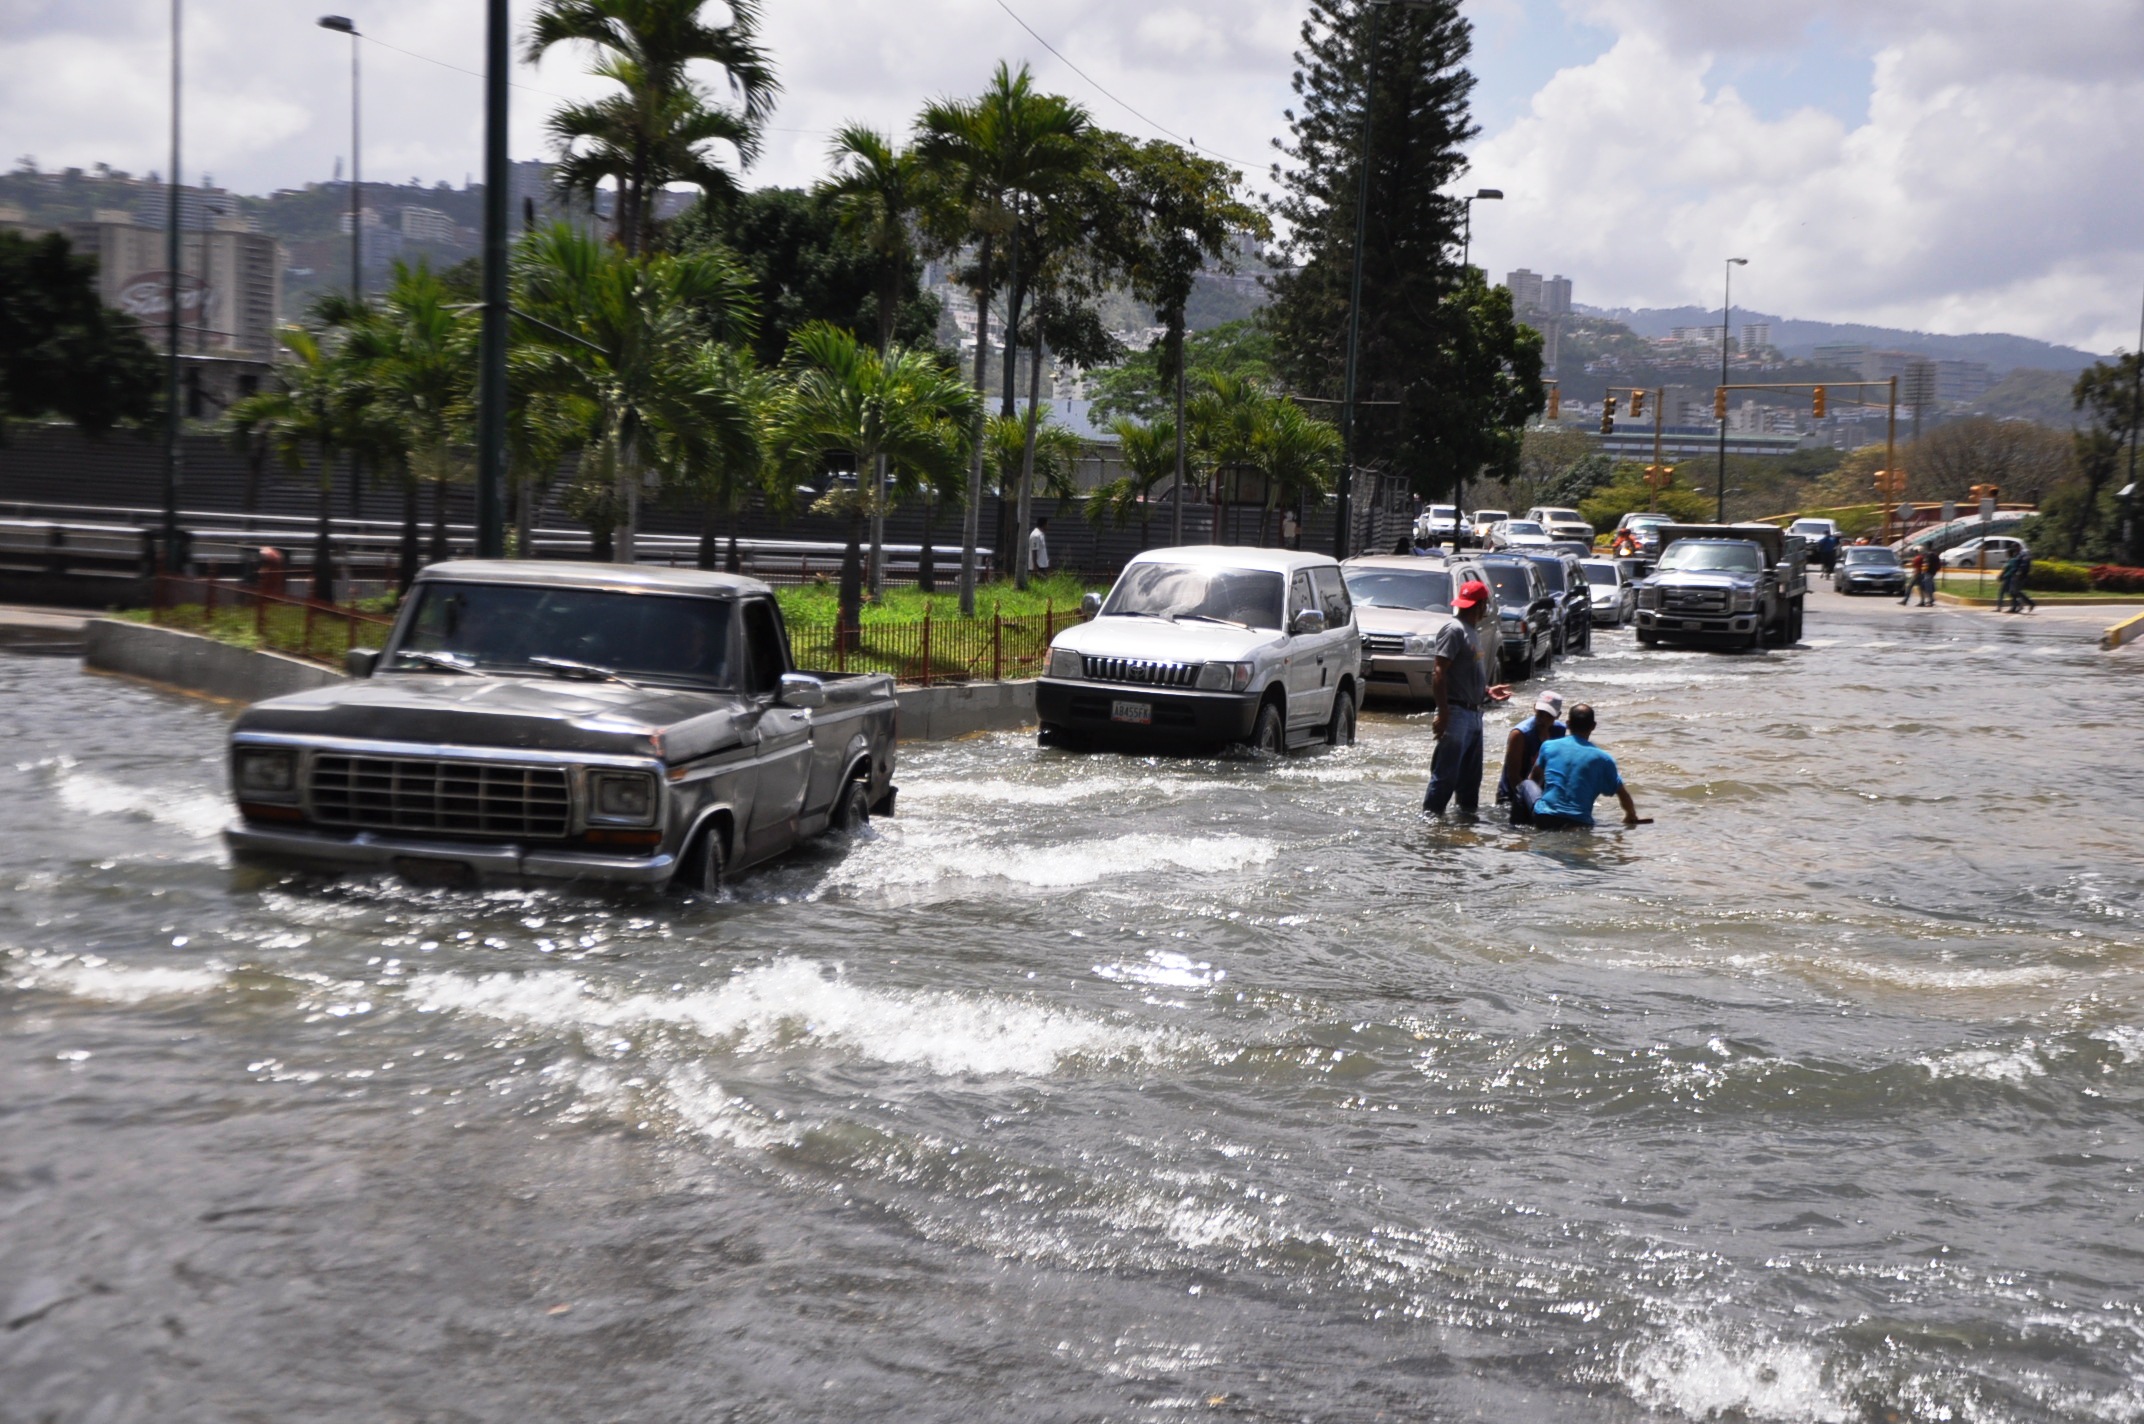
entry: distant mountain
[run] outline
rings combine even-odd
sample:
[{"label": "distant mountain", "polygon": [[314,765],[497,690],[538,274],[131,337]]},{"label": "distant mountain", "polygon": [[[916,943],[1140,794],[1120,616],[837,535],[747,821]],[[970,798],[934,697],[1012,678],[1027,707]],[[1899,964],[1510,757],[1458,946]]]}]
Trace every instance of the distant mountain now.
[{"label": "distant mountain", "polygon": [[[2075,373],[2104,358],[2082,350],[2004,333],[1944,335],[1857,324],[1794,320],[1737,307],[1732,321],[1737,333],[1745,323],[1771,324],[1773,344],[1788,356],[1809,358],[1819,344],[1858,343],[1884,349],[1918,352],[1937,358],[1985,361],[1998,376],[2013,369],[2026,368]],[[1719,312],[1690,306],[1660,309],[1597,308],[1574,304],[1575,310],[1619,321],[1642,337],[1666,337],[1676,327],[1717,325]]]}]

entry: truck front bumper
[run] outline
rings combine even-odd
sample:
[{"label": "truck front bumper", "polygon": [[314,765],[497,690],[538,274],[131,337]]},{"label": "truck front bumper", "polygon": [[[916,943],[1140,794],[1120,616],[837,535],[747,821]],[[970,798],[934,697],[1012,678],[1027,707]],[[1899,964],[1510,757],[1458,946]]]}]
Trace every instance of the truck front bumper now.
[{"label": "truck front bumper", "polygon": [[1702,615],[1664,614],[1658,611],[1641,608],[1635,613],[1635,626],[1639,631],[1653,632],[1664,637],[1747,636],[1760,627],[1760,615],[1754,612],[1725,615]]},{"label": "truck front bumper", "polygon": [[329,871],[391,871],[415,880],[458,877],[488,882],[535,881],[588,881],[621,885],[660,886],[668,883],[677,867],[675,857],[667,852],[641,857],[596,854],[563,847],[528,847],[512,844],[428,840],[362,831],[344,835],[292,826],[268,826],[239,819],[225,828],[225,841],[238,859]]},{"label": "truck front bumper", "polygon": [[[1234,742],[1249,738],[1257,718],[1259,699],[1251,694],[1166,690],[1130,685],[1045,678],[1038,679],[1036,687],[1037,718],[1041,723],[1077,732],[1134,739],[1198,742]],[[1116,717],[1120,704],[1147,709],[1148,721],[1142,722]]]},{"label": "truck front bumper", "polygon": [[1386,699],[1426,702],[1432,700],[1434,658],[1386,654],[1368,656],[1363,663],[1363,694],[1366,699]]}]

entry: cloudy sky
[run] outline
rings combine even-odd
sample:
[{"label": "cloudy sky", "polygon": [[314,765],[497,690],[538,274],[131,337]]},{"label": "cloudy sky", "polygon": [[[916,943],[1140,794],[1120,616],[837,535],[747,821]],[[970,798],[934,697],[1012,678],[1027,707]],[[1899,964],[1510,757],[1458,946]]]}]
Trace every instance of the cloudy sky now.
[{"label": "cloudy sky", "polygon": [[[1722,259],[1746,255],[1735,299],[1778,314],[1959,332],[2000,329],[2104,351],[2135,346],[2144,275],[2144,205],[2136,134],[2144,130],[2144,0],[1466,0],[1476,31],[1478,141],[1468,185],[1504,188],[1506,202],[1478,205],[1474,256],[1494,274],[1519,265],[1572,276],[1580,302],[1640,306],[1716,303]],[[828,130],[851,118],[902,130],[924,96],[974,92],[998,57],[1031,60],[1043,81],[1088,103],[1100,121],[1135,133],[1183,137],[1263,174],[1285,108],[1301,0],[765,0],[766,38],[781,68],[785,94],[754,181],[797,183],[820,173]],[[348,146],[348,41],[313,24],[329,5],[349,12],[365,32],[366,176],[460,183],[480,166],[479,79],[482,5],[465,0],[186,0],[188,174],[254,193],[325,176]],[[105,161],[139,173],[165,164],[168,0],[0,0],[0,159],[32,154],[45,167]],[[594,92],[564,53],[516,76],[514,156],[543,154],[542,115],[562,96]],[[535,0],[515,0],[517,26]]]}]

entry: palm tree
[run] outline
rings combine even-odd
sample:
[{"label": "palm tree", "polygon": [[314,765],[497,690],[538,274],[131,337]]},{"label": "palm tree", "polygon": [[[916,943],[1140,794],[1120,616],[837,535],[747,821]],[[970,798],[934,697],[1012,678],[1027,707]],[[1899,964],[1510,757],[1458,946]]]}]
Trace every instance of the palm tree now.
[{"label": "palm tree", "polygon": [[[927,105],[916,122],[916,147],[935,188],[930,223],[940,246],[949,251],[979,242],[975,279],[977,314],[975,390],[987,388],[989,299],[995,287],[995,245],[1001,237],[1016,236],[1020,215],[1031,198],[1085,163],[1088,116],[1083,108],[1062,97],[1037,93],[1026,64],[1015,74],[1001,61],[986,92],[972,100],[939,100]],[[980,504],[983,482],[982,402],[978,401],[964,518],[960,606],[964,617],[974,615]],[[1011,255],[1012,287],[1019,285],[1017,241]]]},{"label": "palm tree", "polygon": [[1088,515],[1097,522],[1106,517],[1120,527],[1135,509],[1140,516],[1142,552],[1150,545],[1152,490],[1175,474],[1177,443],[1175,423],[1165,416],[1145,425],[1129,417],[1119,417],[1108,427],[1118,440],[1119,454],[1127,472],[1122,478],[1102,484],[1090,493]]},{"label": "palm tree", "polygon": [[[593,73],[618,84],[623,92],[589,103],[568,103],[553,114],[549,126],[562,156],[556,179],[563,190],[593,198],[605,180],[616,184],[615,238],[631,253],[650,251],[656,234],[658,196],[671,182],[692,182],[710,195],[736,191],[736,179],[708,156],[707,145],[727,141],[747,165],[757,156],[760,130],[779,90],[770,61],[757,42],[757,0],[727,0],[731,23],[714,27],[699,18],[706,0],[542,0],[527,39],[524,58],[534,64],[554,45],[580,42],[596,52]],[[724,69],[735,105],[720,105],[688,75],[688,66],[698,61]]]},{"label": "palm tree", "polygon": [[704,353],[707,344],[748,338],[756,323],[748,277],[734,259],[719,248],[678,256],[635,258],[560,224],[532,235],[521,246],[518,275],[526,312],[540,323],[526,370],[534,387],[583,404],[592,416],[581,467],[596,485],[588,491],[594,518],[614,530],[613,559],[633,563],[633,537],[642,490],[687,477],[722,437],[711,423],[720,411],[706,399]]},{"label": "palm tree", "polygon": [[1191,457],[1208,483],[1213,506],[1211,538],[1217,543],[1224,540],[1223,515],[1226,492],[1225,473],[1253,465],[1261,417],[1268,395],[1258,383],[1248,377],[1231,373],[1209,373],[1200,380],[1200,390],[1187,404],[1187,443]]},{"label": "palm tree", "polygon": [[344,375],[313,334],[299,327],[285,326],[278,338],[293,359],[277,366],[281,389],[261,392],[235,402],[226,413],[234,431],[247,438],[262,437],[292,473],[302,472],[308,451],[317,458],[318,516],[312,564],[311,596],[317,601],[332,601],[334,584],[332,529],[333,460],[345,437]]},{"label": "palm tree", "polygon": [[[836,171],[821,187],[835,198],[836,211],[844,227],[876,261],[878,351],[883,358],[893,344],[901,282],[915,260],[912,228],[921,198],[921,168],[913,151],[896,149],[889,137],[865,126],[850,123],[838,131],[830,150]],[[876,494],[870,534],[869,583],[874,596],[884,592],[884,488],[887,474],[883,457],[872,472]]]},{"label": "palm tree", "polygon": [[[931,352],[895,347],[883,357],[838,326],[814,321],[793,335],[787,365],[790,380],[772,421],[775,462],[784,477],[809,479],[827,471],[838,475],[814,508],[819,512],[847,515],[849,530],[840,583],[840,626],[852,632],[859,628],[862,596],[861,537],[864,516],[876,513],[880,498],[861,474],[884,456],[893,473],[895,493],[952,476],[967,456],[967,432],[972,428],[981,399]],[[837,477],[843,470],[858,477],[846,490]]]},{"label": "palm tree", "polygon": [[777,382],[757,366],[750,351],[739,346],[709,345],[699,353],[696,400],[700,413],[698,448],[686,461],[690,483],[702,503],[702,526],[696,566],[706,570],[715,568],[714,526],[718,514],[728,517],[728,549],[722,565],[729,573],[741,572],[736,519],[748,491],[757,485],[766,464],[767,424],[774,414]]},{"label": "palm tree", "polygon": [[1251,445],[1251,464],[1263,477],[1265,500],[1261,510],[1257,543],[1265,545],[1268,517],[1284,504],[1294,504],[1309,494],[1323,495],[1330,487],[1342,449],[1342,437],[1334,427],[1305,413],[1295,402],[1283,396],[1269,396],[1260,406]]}]

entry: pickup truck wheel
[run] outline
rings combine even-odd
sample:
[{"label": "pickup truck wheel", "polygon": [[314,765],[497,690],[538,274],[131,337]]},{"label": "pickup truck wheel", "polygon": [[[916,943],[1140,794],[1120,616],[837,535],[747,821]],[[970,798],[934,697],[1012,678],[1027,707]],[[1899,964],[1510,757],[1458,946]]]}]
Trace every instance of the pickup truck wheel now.
[{"label": "pickup truck wheel", "polygon": [[1648,647],[1657,646],[1659,639],[1657,632],[1641,629],[1636,632],[1636,640],[1641,646]]},{"label": "pickup truck wheel", "polygon": [[701,831],[692,845],[677,878],[685,888],[710,896],[720,895],[726,878],[727,857],[724,839],[719,826],[710,821]]},{"label": "pickup truck wheel", "polygon": [[1275,703],[1267,702],[1260,707],[1249,742],[1253,751],[1278,756],[1285,752],[1285,727],[1280,709]]},{"label": "pickup truck wheel", "polygon": [[1350,690],[1343,688],[1336,693],[1333,710],[1328,724],[1327,737],[1329,745],[1335,748],[1354,744],[1356,732],[1356,710],[1354,696]]},{"label": "pickup truck wheel", "polygon": [[829,823],[829,829],[838,835],[853,835],[865,829],[870,818],[869,795],[867,785],[862,780],[851,780],[846,784],[837,801]]}]

